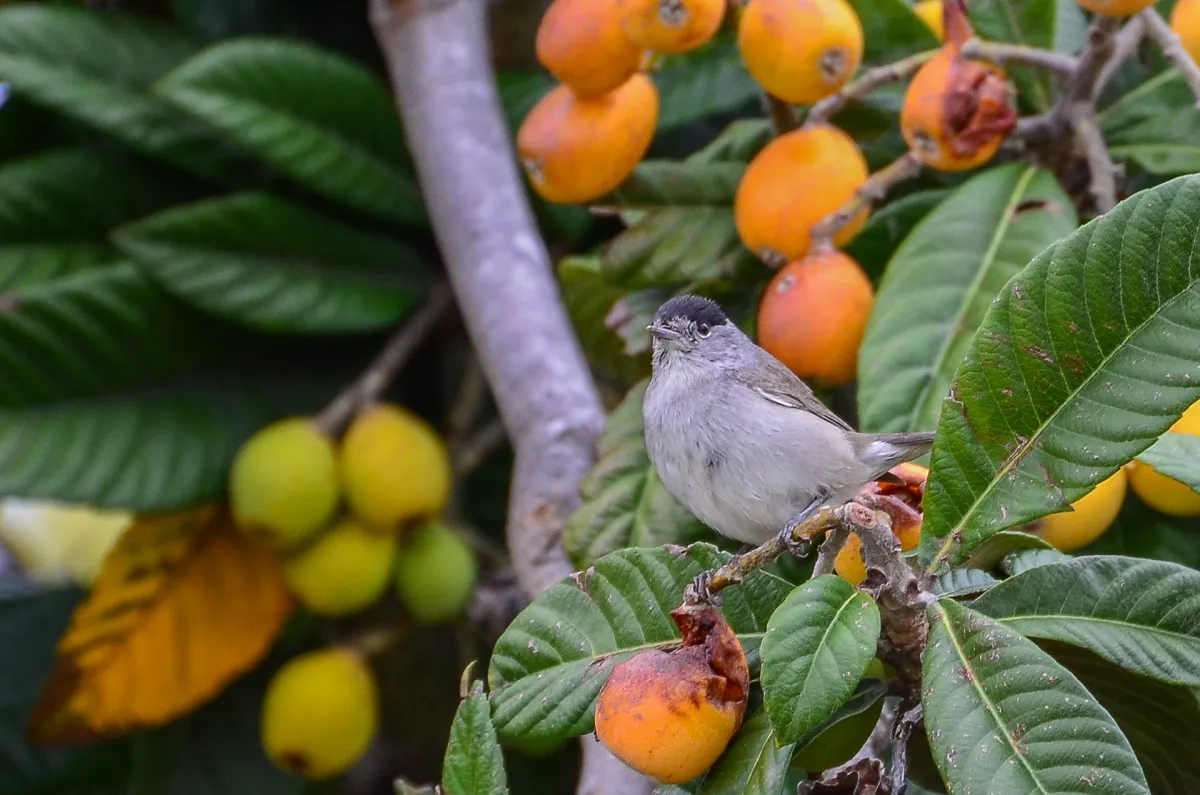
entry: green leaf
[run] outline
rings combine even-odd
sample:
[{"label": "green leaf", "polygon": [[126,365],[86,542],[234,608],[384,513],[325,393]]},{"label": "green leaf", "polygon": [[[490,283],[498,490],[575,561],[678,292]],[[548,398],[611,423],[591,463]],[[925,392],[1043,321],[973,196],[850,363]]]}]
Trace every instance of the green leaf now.
[{"label": "green leaf", "polygon": [[770,619],[761,647],[763,688],[766,695],[766,708],[781,743],[794,743],[835,712],[852,694],[874,656],[880,629],[880,611],[869,595],[858,590],[836,575],[823,575],[795,588]]},{"label": "green leaf", "polygon": [[1179,178],[1136,194],[1046,250],[1006,285],[986,316],[958,372],[939,421],[927,491],[920,554],[922,562],[953,560],[997,531],[1041,517],[1077,500],[1153,443],[1200,395],[1200,241],[1200,176]]},{"label": "green leaf", "polygon": [[230,461],[239,443],[287,407],[314,409],[332,394],[332,384],[323,384],[314,347],[306,344],[303,360],[285,358],[281,341],[250,335],[200,315],[161,290],[130,263],[89,270],[15,293],[14,308],[0,315],[0,453],[0,496],[21,496],[143,511],[188,507],[223,494]]},{"label": "green leaf", "polygon": [[[1054,49],[1060,13],[1057,0],[974,0],[968,6],[969,17],[979,37],[986,40],[1010,42],[1045,49]],[[1049,109],[1053,96],[1053,83],[1050,75],[1025,67],[1012,66],[1006,69],[1017,85],[1019,94],[1036,112]]]},{"label": "green leaf", "polygon": [[302,795],[306,786],[303,779],[286,774],[271,763],[263,749],[261,739],[262,703],[270,678],[283,660],[275,659],[237,681],[215,700],[165,727],[137,736],[134,754],[135,768],[126,795],[225,795],[235,793],[254,793],[258,795]]},{"label": "green leaf", "polygon": [[719,33],[712,43],[702,48],[672,59],[652,76],[661,96],[657,127],[660,132],[675,129],[712,116],[738,111],[756,100],[761,89],[747,73],[741,61],[734,36]]},{"label": "green leaf", "polygon": [[611,552],[628,547],[652,547],[667,543],[684,544],[711,536],[711,532],[663,487],[645,449],[643,426],[642,404],[648,380],[636,384],[609,417],[598,444],[598,461],[580,486],[582,504],[567,521],[563,542],[568,555],[575,564],[582,567]]},{"label": "green leaf", "polygon": [[797,750],[793,760],[793,767],[799,767],[806,771],[823,771],[846,762],[860,749],[872,732],[882,712],[887,686],[883,681],[868,676],[859,682],[854,694],[828,718],[810,731],[796,743]]},{"label": "green leaf", "polygon": [[701,163],[730,162],[748,163],[773,137],[769,121],[762,118],[748,118],[733,121],[712,140],[701,149],[688,157],[688,162]]},{"label": "green leaf", "polygon": [[1174,684],[1200,687],[1200,572],[1177,564],[1126,557],[1087,556],[1039,566],[1012,577],[977,599],[972,607],[1027,636],[1058,640],[1087,648],[1105,659],[1140,674]]},{"label": "green leaf", "polygon": [[383,328],[396,322],[417,300],[426,280],[417,253],[395,240],[361,231],[266,193],[240,193],[170,209],[116,230],[113,240],[171,293],[208,312],[253,327],[276,332],[354,332]]},{"label": "green leaf", "polygon": [[956,568],[935,576],[930,588],[933,593],[939,596],[947,598],[955,598],[982,593],[995,586],[999,581],[986,571],[980,569],[966,568]]},{"label": "green leaf", "polygon": [[1114,721],[1069,671],[1019,633],[949,599],[929,606],[930,636],[923,658],[922,695],[925,728],[935,760],[950,793],[984,792],[1132,794],[1149,795],[1145,777],[1126,739]]},{"label": "green leaf", "polygon": [[1200,437],[1182,433],[1166,433],[1149,448],[1138,456],[1138,460],[1151,466],[1157,472],[1180,482],[1200,492]]},{"label": "green leaf", "polygon": [[77,588],[44,590],[32,587],[8,587],[4,574],[0,573],[0,685],[0,770],[0,791],[8,795],[60,795],[67,792],[79,795],[114,795],[121,792],[130,767],[129,743],[123,740],[70,749],[29,747],[25,737],[26,723],[52,663],[58,638],[65,629],[73,609],[85,594]]},{"label": "green leaf", "polygon": [[911,4],[902,0],[849,0],[863,26],[864,40],[864,61],[868,64],[881,64],[893,62],[908,55],[938,47],[939,41],[927,25],[916,15]]},{"label": "green leaf", "polygon": [[1047,541],[1039,536],[1015,530],[1004,530],[990,536],[967,554],[963,561],[966,566],[983,569],[991,569],[1016,550],[1030,549],[1041,550],[1052,550],[1053,546]]},{"label": "green leaf", "polygon": [[846,253],[858,262],[873,280],[878,278],[902,241],[911,233],[916,226],[951,194],[950,189],[932,189],[910,194],[888,204],[871,215],[863,228],[845,247]]},{"label": "green leaf", "polygon": [[153,91],[176,108],[204,122],[257,157],[315,191],[361,211],[402,222],[420,223],[426,220],[420,192],[409,170],[402,128],[387,88],[367,69],[336,54],[301,42],[264,38],[225,41],[210,46],[158,81]]},{"label": "green leaf", "polygon": [[654,211],[612,240],[602,254],[602,268],[606,278],[617,284],[630,288],[684,285],[696,281],[721,281],[747,279],[752,275],[765,276],[768,270],[741,242],[736,230],[732,206],[715,207],[670,207]]},{"label": "green leaf", "polygon": [[873,432],[933,430],[954,374],[993,300],[1007,282],[1039,252],[1075,229],[1078,223],[1072,201],[1059,186],[1052,173],[1012,163],[986,171],[970,179],[922,219],[895,252],[884,273],[859,357],[858,396],[862,429]]},{"label": "green leaf", "polygon": [[559,261],[557,273],[564,301],[573,326],[590,364],[619,381],[630,384],[648,376],[650,371],[648,345],[632,349],[611,324],[637,314],[628,304],[627,297],[634,295],[621,288],[612,286],[600,273],[598,258],[591,256],[568,256]]},{"label": "green leaf", "polygon": [[[545,592],[515,618],[493,649],[488,678],[495,726],[502,741],[544,748],[569,737],[585,734],[594,728],[594,702],[613,665],[637,651],[680,640],[681,634],[668,613],[682,603],[682,591],[703,570],[715,568],[732,557],[708,544],[695,544],[685,552],[669,548],[619,550],[600,559],[577,579],[568,577]],[[723,592],[723,613],[749,655],[757,650],[769,618],[790,589],[787,582],[760,571],[748,575],[743,584]]]},{"label": "green leaf", "polygon": [[180,196],[141,163],[109,147],[82,146],[48,150],[0,166],[0,291],[13,290],[114,261],[118,257],[106,241],[110,227],[138,217]]},{"label": "green leaf", "polygon": [[1010,576],[1015,576],[1031,569],[1053,563],[1058,563],[1070,559],[1070,556],[1055,549],[1022,549],[1014,552],[1005,557],[1001,563],[1002,569]]},{"label": "green leaf", "polygon": [[629,178],[607,197],[597,200],[595,204],[604,206],[613,205],[624,208],[683,207],[732,207],[737,188],[745,168],[743,164],[729,161],[709,162],[658,160],[647,160],[639,164]]},{"label": "green leaf", "polygon": [[16,4],[0,10],[0,73],[18,95],[114,137],[130,147],[196,173],[234,179],[245,176],[246,161],[221,145],[208,129],[145,92],[155,79],[190,56],[197,46],[174,29],[130,15],[109,12],[99,13],[78,6],[39,4]]},{"label": "green leaf", "polygon": [[773,730],[765,709],[754,703],[749,709],[742,727],[722,756],[705,776],[696,791],[697,795],[782,795],[794,745],[780,743]]},{"label": "green leaf", "polygon": [[508,788],[502,753],[492,721],[489,703],[481,682],[475,682],[468,695],[460,704],[452,724],[444,761],[442,785],[446,795],[506,795]]},{"label": "green leaf", "polygon": [[1170,70],[1153,77],[1121,96],[1097,115],[1109,146],[1110,154],[1116,159],[1131,159],[1151,173],[1163,175],[1183,174],[1200,171],[1200,143],[1195,132],[1200,123],[1200,109],[1196,108],[1194,96],[1178,71]]},{"label": "green leaf", "polygon": [[1042,641],[1039,645],[1075,675],[1093,696],[1112,716],[1130,743],[1147,778],[1151,791],[1157,795],[1190,795],[1200,791],[1200,768],[1194,762],[1200,758],[1200,732],[1188,729],[1200,725],[1200,701],[1186,688],[1162,683],[1118,668],[1085,649],[1051,641]]}]

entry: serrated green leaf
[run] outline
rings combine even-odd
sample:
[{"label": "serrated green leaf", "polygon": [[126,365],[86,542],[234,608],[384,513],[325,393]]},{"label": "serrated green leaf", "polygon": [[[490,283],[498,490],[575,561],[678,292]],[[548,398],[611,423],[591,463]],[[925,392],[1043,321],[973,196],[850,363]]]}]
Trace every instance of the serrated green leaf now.
[{"label": "serrated green leaf", "polygon": [[1036,567],[1010,578],[976,600],[972,607],[1027,636],[1057,640],[1081,646],[1122,667],[1165,682],[1195,687],[1200,686],[1200,572],[1176,564],[1125,557],[1086,556]]},{"label": "serrated green leaf", "polygon": [[233,179],[246,175],[247,161],[222,145],[205,126],[174,111],[167,104],[145,92],[157,77],[192,55],[197,45],[170,27],[121,13],[101,13],[64,4],[19,4],[0,9],[0,73],[16,94],[110,135],[130,147],[195,173]]},{"label": "serrated green leaf", "polygon": [[114,261],[118,257],[106,240],[110,227],[138,217],[181,195],[139,162],[109,147],[80,146],[48,150],[0,165],[0,292],[14,290]]},{"label": "serrated green leaf", "polygon": [[766,707],[780,742],[794,743],[826,719],[851,696],[874,656],[880,629],[880,611],[871,598],[836,575],[822,575],[796,588],[770,619],[761,647],[762,677]]},{"label": "serrated green leaf", "polygon": [[[494,647],[488,675],[494,723],[502,741],[528,743],[541,748],[593,730],[594,702],[613,665],[637,651],[680,639],[681,635],[668,613],[681,604],[683,589],[704,570],[718,566],[732,557],[708,544],[696,544],[684,554],[668,548],[620,550],[597,560],[578,583],[569,578],[550,588],[517,616]],[[770,616],[790,589],[787,582],[761,571],[750,574],[741,585],[723,592],[722,612],[749,655],[757,650]]]},{"label": "serrated green leaf", "polygon": [[902,0],[849,0],[863,26],[864,40],[864,63],[869,64],[881,64],[893,62],[906,56],[938,47],[940,42],[927,25],[916,15],[911,4]]},{"label": "serrated green leaf", "polygon": [[1131,494],[1124,502],[1121,511],[1112,526],[1097,539],[1076,553],[1080,555],[1094,555],[1127,556],[1175,562],[1195,569],[1200,569],[1200,533],[1195,532],[1195,518],[1166,517],[1150,508]]},{"label": "serrated green leaf", "polygon": [[973,792],[1074,793],[1085,791],[1102,795],[1150,795],[1146,780],[1133,752],[1116,723],[1069,671],[1019,633],[949,599],[929,606],[930,636],[923,658],[922,702],[925,728],[935,760],[951,795]]},{"label": "serrated green leaf", "polygon": [[978,594],[988,590],[1000,582],[986,571],[980,569],[966,568],[956,568],[935,576],[930,586],[932,593],[941,597],[952,598]]},{"label": "serrated green leaf", "polygon": [[651,547],[666,543],[684,544],[711,536],[711,532],[663,487],[645,449],[643,430],[642,403],[649,380],[643,380],[633,387],[607,420],[598,445],[598,461],[581,485],[582,504],[568,520],[563,538],[564,546],[573,563],[582,567],[611,552],[627,547]]},{"label": "serrated green leaf", "polygon": [[597,257],[572,256],[561,259],[556,270],[564,301],[577,336],[590,364],[608,375],[626,383],[633,383],[649,375],[650,365],[647,346],[632,350],[610,323],[619,323],[627,313],[617,306],[628,294],[626,290],[613,286],[601,275]]},{"label": "serrated green leaf", "polygon": [[313,190],[356,209],[398,222],[421,223],[426,220],[420,192],[409,170],[402,129],[388,90],[375,76],[355,62],[302,42],[268,38],[248,38],[220,42],[205,49],[155,83],[154,93],[184,113],[199,119],[260,159]]},{"label": "serrated green leaf", "polygon": [[895,252],[884,273],[859,356],[858,397],[861,428],[873,432],[930,430],[936,427],[940,409],[956,371],[997,293],[1032,257],[1076,228],[1078,223],[1073,203],[1049,172],[1012,163],[986,171],[967,181],[923,219]]},{"label": "serrated green leaf", "polygon": [[1040,641],[1039,646],[1072,672],[1114,719],[1130,743],[1148,780],[1150,791],[1158,795],[1190,795],[1200,791],[1200,769],[1193,760],[1200,759],[1200,733],[1186,728],[1200,726],[1200,702],[1188,688],[1166,684],[1120,669],[1085,649],[1053,641]]},{"label": "serrated green leaf", "polygon": [[738,111],[756,100],[761,89],[748,74],[742,64],[734,35],[720,33],[705,47],[672,59],[652,76],[661,96],[657,130],[668,131],[716,115]]},{"label": "serrated green leaf", "polygon": [[[1050,50],[1055,46],[1060,14],[1059,0],[974,0],[967,6],[970,19],[979,37],[985,40],[1009,42]],[[1006,69],[1017,85],[1020,96],[1037,112],[1049,109],[1053,96],[1052,77],[1044,72],[1025,67],[1011,66]],[[1065,19],[1063,24],[1074,24]]]},{"label": "serrated green leaf", "polygon": [[[314,353],[300,365],[286,361],[280,341],[250,335],[203,316],[168,295],[131,264],[120,264],[87,271],[16,292],[13,307],[0,315],[0,455],[0,496],[23,496],[142,511],[184,508],[219,496],[224,492],[229,464],[238,445],[287,406],[313,407]],[[333,383],[320,396],[332,396]]]},{"label": "serrated green leaf", "polygon": [[443,768],[442,787],[447,795],[506,795],[508,788],[503,756],[491,718],[490,705],[480,682],[473,684],[470,694],[460,704],[451,727]]},{"label": "serrated green leaf", "polygon": [[740,730],[721,757],[704,777],[696,791],[697,795],[783,795],[786,776],[794,745],[779,743],[766,713],[760,703],[751,706]]},{"label": "serrated green leaf", "polygon": [[875,280],[879,277],[903,240],[907,238],[916,226],[951,194],[950,189],[933,189],[920,191],[901,198],[872,213],[864,227],[845,247],[846,253],[858,262],[865,272]]},{"label": "serrated green leaf", "polygon": [[116,230],[112,238],[123,251],[134,258],[167,290],[207,312],[256,328],[277,332],[357,332],[385,327],[397,321],[416,302],[427,280],[416,253],[396,240],[364,232],[265,193],[239,193],[167,210]]},{"label": "serrated green leaf", "polygon": [[722,281],[767,274],[767,269],[742,243],[737,234],[732,207],[670,207],[654,211],[611,241],[602,254],[602,271],[614,283],[630,288],[637,288],[682,285],[701,280]]},{"label": "serrated green leaf", "polygon": [[1200,123],[1200,109],[1196,108],[1195,97],[1178,71],[1170,70],[1152,77],[1121,96],[1098,114],[1098,119],[1109,146],[1110,154],[1117,159],[1131,159],[1153,174],[1172,175],[1200,171],[1200,142],[1195,133]]},{"label": "serrated green leaf", "polygon": [[1200,437],[1182,433],[1166,433],[1150,447],[1138,456],[1138,460],[1153,467],[1155,471],[1180,482],[1200,492]]},{"label": "serrated green leaf", "polygon": [[1006,556],[1001,562],[1002,569],[1010,576],[1015,576],[1031,569],[1041,566],[1068,560],[1070,556],[1055,549],[1022,549],[1014,552]]},{"label": "serrated green leaf", "polygon": [[660,160],[647,160],[639,164],[629,178],[611,194],[596,201],[597,205],[615,205],[623,208],[688,207],[731,207],[745,166],[739,163],[727,161],[705,162]]},{"label": "serrated green leaf", "polygon": [[922,561],[952,561],[996,532],[1036,519],[1077,500],[1154,442],[1200,395],[1200,240],[1200,176],[1182,177],[1138,193],[1043,252],[1007,284],[987,314],[957,374],[939,421],[926,495],[920,552]]}]

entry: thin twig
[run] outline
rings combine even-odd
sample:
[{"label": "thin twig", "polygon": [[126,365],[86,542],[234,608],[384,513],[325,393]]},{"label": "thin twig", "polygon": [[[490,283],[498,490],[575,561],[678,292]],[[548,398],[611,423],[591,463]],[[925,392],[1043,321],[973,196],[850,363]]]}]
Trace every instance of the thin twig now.
[{"label": "thin twig", "polygon": [[1076,115],[1073,121],[1076,140],[1080,143],[1089,169],[1090,179],[1089,191],[1098,213],[1107,213],[1117,205],[1117,191],[1115,177],[1115,165],[1110,155],[1104,138],[1094,113]]},{"label": "thin twig", "polygon": [[770,121],[773,136],[783,135],[795,129],[797,125],[797,118],[795,109],[791,104],[765,91],[761,94],[764,107]]},{"label": "thin twig", "polygon": [[[890,786],[890,792],[899,793],[906,784],[908,771],[908,743],[912,733],[916,727],[923,719],[923,710],[920,702],[909,708],[895,723],[892,731],[891,744],[892,757],[888,775]],[[898,709],[905,706],[903,701]]]},{"label": "thin twig", "polygon": [[1135,16],[1126,22],[1115,36],[1113,53],[1098,75],[1096,83],[1096,91],[1097,97],[1110,82],[1123,65],[1135,55],[1145,35],[1145,22],[1140,16]]},{"label": "thin twig", "polygon": [[317,425],[328,434],[337,435],[358,412],[378,399],[391,383],[431,330],[436,322],[451,305],[451,291],[446,283],[437,283],[428,293],[425,303],[394,335],[358,379],[343,390],[316,418]]},{"label": "thin twig", "polygon": [[893,186],[905,180],[913,178],[919,174],[922,166],[920,161],[914,152],[909,151],[887,166],[869,177],[867,181],[857,190],[849,202],[814,226],[810,236],[810,251],[818,251],[831,248],[833,239],[839,231],[848,225],[860,213],[885,197]]},{"label": "thin twig", "polygon": [[860,100],[882,87],[908,79],[936,54],[939,50],[927,50],[886,65],[870,69],[836,93],[819,101],[811,107],[805,119],[804,126],[814,126],[826,123],[852,101]]},{"label": "thin twig", "polygon": [[1061,78],[1069,78],[1077,68],[1077,59],[1069,55],[1024,45],[990,41],[973,38],[964,44],[961,52],[965,58],[987,61],[1000,65],[1016,64],[1033,67],[1048,71]]},{"label": "thin twig", "polygon": [[457,477],[461,479],[471,474],[497,449],[502,445],[507,438],[503,423],[497,419],[484,425],[476,431],[462,440],[455,450],[453,467]]},{"label": "thin twig", "polygon": [[1146,33],[1160,48],[1165,56],[1182,75],[1197,101],[1197,107],[1200,107],[1200,67],[1183,47],[1180,39],[1157,11],[1152,7],[1139,13],[1138,18],[1142,20],[1146,28]]},{"label": "thin twig", "polygon": [[462,443],[468,435],[478,419],[489,396],[486,379],[477,357],[471,352],[464,368],[456,395],[446,415],[446,432],[452,447]]},{"label": "thin twig", "polygon": [[836,559],[841,550],[849,539],[849,531],[842,527],[836,527],[828,532],[825,540],[819,549],[818,556],[815,562],[812,574],[812,578],[831,573],[835,570]]}]

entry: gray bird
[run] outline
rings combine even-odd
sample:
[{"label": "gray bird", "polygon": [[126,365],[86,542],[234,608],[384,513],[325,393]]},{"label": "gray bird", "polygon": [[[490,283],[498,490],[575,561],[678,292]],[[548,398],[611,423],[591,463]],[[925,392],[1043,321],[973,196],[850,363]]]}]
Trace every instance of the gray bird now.
[{"label": "gray bird", "polygon": [[731,323],[717,302],[687,294],[662,304],[648,328],[653,338],[652,376],[643,405],[647,452],[665,488],[706,525],[726,536],[755,546],[792,529],[819,507],[845,504],[867,483],[884,477],[893,466],[923,456],[932,446],[933,433],[866,434],[857,432],[820,402],[805,383]]}]

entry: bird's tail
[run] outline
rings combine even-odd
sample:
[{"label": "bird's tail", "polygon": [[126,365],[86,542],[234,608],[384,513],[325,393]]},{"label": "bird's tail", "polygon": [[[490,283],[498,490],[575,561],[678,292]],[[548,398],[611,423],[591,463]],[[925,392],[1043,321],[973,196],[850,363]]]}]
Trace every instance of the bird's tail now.
[{"label": "bird's tail", "polygon": [[933,432],[902,432],[904,433],[860,434],[860,459],[874,470],[874,477],[879,477],[898,464],[919,458],[931,450],[934,436]]}]

